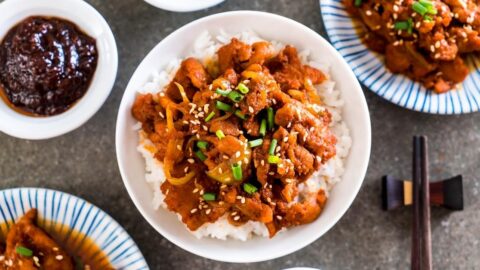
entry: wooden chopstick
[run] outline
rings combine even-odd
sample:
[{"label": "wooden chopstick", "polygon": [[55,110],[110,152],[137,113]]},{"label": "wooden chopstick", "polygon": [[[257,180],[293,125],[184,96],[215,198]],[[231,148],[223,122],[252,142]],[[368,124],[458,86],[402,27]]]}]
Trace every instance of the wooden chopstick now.
[{"label": "wooden chopstick", "polygon": [[413,213],[412,236],[411,259],[411,270],[421,270],[421,243],[422,239],[421,234],[421,222],[420,218],[421,206],[420,202],[421,198],[420,194],[421,178],[421,165],[420,158],[421,160],[420,140],[418,136],[414,136],[413,143],[413,165],[412,169],[413,195],[412,193],[413,201]]},{"label": "wooden chopstick", "polygon": [[432,270],[431,244],[431,235],[430,212],[430,195],[429,184],[428,161],[428,155],[427,138],[424,136],[420,137],[421,153],[421,212],[422,234],[422,270]]}]

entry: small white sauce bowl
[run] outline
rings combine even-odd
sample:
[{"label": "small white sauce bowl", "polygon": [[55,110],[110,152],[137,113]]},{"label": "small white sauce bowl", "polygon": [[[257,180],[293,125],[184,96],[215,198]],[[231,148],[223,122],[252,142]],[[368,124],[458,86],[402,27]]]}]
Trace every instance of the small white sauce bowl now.
[{"label": "small white sauce bowl", "polygon": [[158,8],[170,11],[181,12],[187,12],[199,10],[214,6],[226,0],[144,0],[148,3]]},{"label": "small white sauce bowl", "polygon": [[[220,261],[243,263],[269,260],[292,253],[312,243],[334,226],[351,205],[363,182],[370,156],[371,138],[371,129],[369,113],[363,92],[354,74],[340,54],[321,36],[307,27],[290,19],[269,13],[250,11],[236,11],[217,14],[197,20],[177,30],[162,41],[146,56],[133,75],[124,94],[118,113],[116,132],[116,150],[119,167],[125,185],[136,206],[147,221],[166,238],[181,248],[203,257]],[[234,240],[223,241],[209,238],[199,239],[195,238],[178,219],[176,215],[164,209],[154,210],[153,205],[153,192],[151,186],[145,180],[145,163],[141,155],[137,152],[138,136],[133,127],[138,122],[131,116],[131,109],[139,90],[151,79],[152,73],[165,67],[171,60],[188,57],[185,53],[190,51],[190,48],[199,34],[206,30],[216,36],[222,29],[231,34],[252,30],[264,39],[279,41],[286,44],[292,44],[300,50],[309,49],[314,56],[320,56],[332,66],[330,74],[337,87],[341,92],[344,102],[343,118],[350,129],[352,144],[345,166],[345,170],[342,181],[335,185],[323,212],[313,223],[292,228],[277,235],[272,239],[255,237],[245,242]]]},{"label": "small white sauce bowl", "polygon": [[95,73],[88,90],[83,97],[76,102],[72,107],[65,112],[54,116],[44,117],[33,117],[21,114],[11,109],[4,101],[0,99],[0,131],[18,138],[35,140],[46,139],[62,135],[79,127],[92,117],[101,107],[110,93],[116,77],[118,64],[118,54],[115,40],[110,28],[102,15],[86,2],[79,0],[8,0],[0,4],[0,40],[2,40],[8,31],[18,23],[30,16],[49,16],[62,18],[74,23],[87,34],[96,39],[98,54],[98,61]]}]

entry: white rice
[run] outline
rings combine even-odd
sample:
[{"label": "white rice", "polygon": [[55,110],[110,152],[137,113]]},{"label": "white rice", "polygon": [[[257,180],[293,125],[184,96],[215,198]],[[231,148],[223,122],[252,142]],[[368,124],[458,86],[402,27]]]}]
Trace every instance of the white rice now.
[{"label": "white rice", "polygon": [[[320,170],[304,183],[299,185],[299,197],[306,197],[316,194],[321,188],[327,192],[327,196],[333,185],[341,180],[344,172],[344,162],[349,152],[352,142],[349,130],[342,117],[343,102],[340,91],[335,88],[335,82],[328,80],[316,87],[324,102],[324,107],[330,111],[333,119],[331,128],[338,140],[336,147],[337,155],[322,166]],[[207,223],[192,233],[198,238],[209,237],[225,240],[229,238],[245,241],[256,235],[268,238],[268,230],[263,223],[250,221],[242,226],[234,226],[230,224],[225,216],[214,223]],[[233,35],[222,32],[214,38],[208,31],[201,33],[192,47],[192,53],[184,56],[194,56],[205,64],[209,61],[216,58],[215,54],[219,47],[230,42],[231,38],[235,37],[249,44],[262,40],[255,32],[248,31]],[[138,150],[146,160],[146,172],[145,179],[151,185],[154,196],[152,206],[156,209],[162,207],[166,208],[164,201],[164,195],[159,188],[165,180],[162,164],[152,156],[155,150],[151,141],[146,138],[138,125],[134,125],[134,129],[139,130],[140,138]],[[182,59],[174,59],[161,71],[153,73],[151,79],[143,88],[139,89],[138,93],[156,93],[162,91],[167,84],[172,80],[181,63]],[[312,56],[309,50],[304,50],[299,53],[301,61],[319,69],[329,77],[330,64]],[[284,44],[274,41],[270,41],[278,52],[283,48]]]}]

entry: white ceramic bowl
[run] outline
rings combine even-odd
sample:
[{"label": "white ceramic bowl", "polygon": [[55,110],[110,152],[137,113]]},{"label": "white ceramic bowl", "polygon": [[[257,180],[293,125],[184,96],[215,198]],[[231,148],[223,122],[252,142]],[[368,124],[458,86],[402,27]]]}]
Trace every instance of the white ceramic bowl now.
[{"label": "white ceramic bowl", "polygon": [[199,10],[214,6],[226,0],[144,0],[148,3],[154,6],[165,10],[179,12],[187,12]]},{"label": "white ceramic bowl", "polygon": [[[371,140],[371,130],[368,109],[362,90],[352,71],[341,57],[326,40],[310,29],[292,20],[273,14],[249,11],[238,11],[218,14],[197,20],[179,29],[160,42],[144,59],[129,82],[120,106],[117,122],[116,137],[116,148],[119,167],[126,187],[136,206],[149,223],[166,238],[180,247],[197,255],[216,260],[232,262],[253,262],[273,259],[296,251],[311,243],[325,233],[342,217],[353,201],[363,182],[369,160]],[[229,240],[225,241],[210,239],[198,240],[187,231],[174,214],[164,210],[154,210],[152,206],[153,192],[145,180],[145,162],[136,149],[138,141],[137,132],[132,128],[136,122],[131,115],[131,108],[136,96],[136,91],[151,79],[152,72],[159,70],[173,59],[187,57],[186,52],[190,51],[189,47],[202,31],[207,30],[216,35],[220,30],[219,26],[229,33],[236,33],[247,30],[252,30],[267,40],[275,40],[295,45],[299,50],[307,48],[311,50],[313,55],[320,55],[333,66],[330,74],[342,93],[345,102],[344,119],[350,128],[353,141],[351,152],[347,160],[343,180],[335,186],[323,213],[316,221],[310,224],[293,228],[270,239],[257,237],[245,242]]]},{"label": "white ceramic bowl", "polygon": [[70,109],[59,115],[47,117],[31,117],[15,112],[0,100],[0,131],[15,137],[26,139],[46,139],[61,135],[73,130],[85,123],[100,109],[111,91],[116,77],[118,62],[117,48],[114,37],[109,26],[102,16],[91,6],[87,2],[80,0],[7,0],[0,4],[0,41],[8,31],[19,22],[28,17],[35,15],[61,17],[74,23],[97,41],[98,56],[98,64],[91,84],[85,95]]}]

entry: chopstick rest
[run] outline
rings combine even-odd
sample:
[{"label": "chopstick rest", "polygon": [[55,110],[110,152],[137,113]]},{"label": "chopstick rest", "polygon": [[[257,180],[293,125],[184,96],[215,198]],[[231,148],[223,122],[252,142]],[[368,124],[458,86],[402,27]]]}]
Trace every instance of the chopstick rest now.
[{"label": "chopstick rest", "polygon": [[[436,182],[429,183],[430,195],[430,205],[435,206],[442,207],[450,210],[459,211],[464,209],[463,192],[463,179],[462,174],[454,177]],[[409,180],[399,180],[390,175],[382,176],[382,206],[383,210],[388,211],[404,206],[409,206],[413,204],[413,183]]]}]

